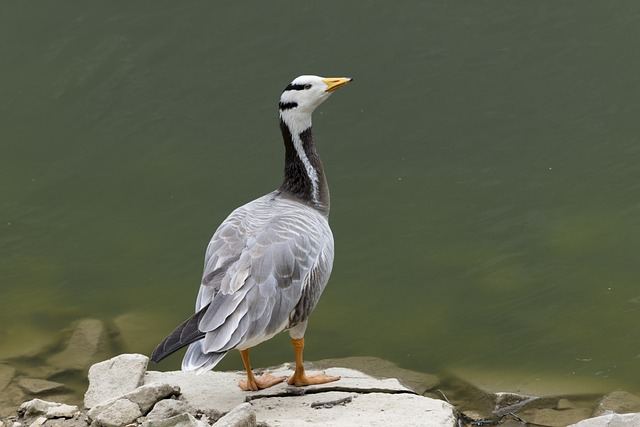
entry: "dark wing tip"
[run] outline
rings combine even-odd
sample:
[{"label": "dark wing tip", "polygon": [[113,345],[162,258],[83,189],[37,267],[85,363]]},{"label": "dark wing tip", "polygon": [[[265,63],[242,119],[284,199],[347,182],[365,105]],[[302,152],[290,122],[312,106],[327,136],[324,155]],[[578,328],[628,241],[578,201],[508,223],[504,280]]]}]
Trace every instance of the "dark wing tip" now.
[{"label": "dark wing tip", "polygon": [[150,360],[157,363],[182,348],[205,337],[205,333],[200,331],[198,326],[202,317],[210,305],[208,305],[186,320],[180,325],[155,348],[151,355]]}]

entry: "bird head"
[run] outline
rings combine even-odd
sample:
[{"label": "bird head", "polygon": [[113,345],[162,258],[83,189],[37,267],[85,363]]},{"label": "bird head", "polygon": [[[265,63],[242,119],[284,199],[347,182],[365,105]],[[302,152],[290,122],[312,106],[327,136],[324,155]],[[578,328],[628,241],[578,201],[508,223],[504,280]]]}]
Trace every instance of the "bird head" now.
[{"label": "bird head", "polygon": [[281,116],[292,114],[304,114],[309,115],[324,101],[329,97],[331,93],[352,80],[351,78],[323,78],[318,76],[308,75],[304,75],[296,78],[286,87],[281,96],[280,101],[280,112]]}]

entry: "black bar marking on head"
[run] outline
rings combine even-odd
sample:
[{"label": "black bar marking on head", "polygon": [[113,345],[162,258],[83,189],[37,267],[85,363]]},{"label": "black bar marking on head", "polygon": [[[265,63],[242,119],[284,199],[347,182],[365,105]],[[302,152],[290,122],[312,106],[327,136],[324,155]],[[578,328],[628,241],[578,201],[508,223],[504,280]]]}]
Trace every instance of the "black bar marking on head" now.
[{"label": "black bar marking on head", "polygon": [[304,84],[298,84],[290,83],[285,89],[284,91],[297,90],[305,90],[306,88]]},{"label": "black bar marking on head", "polygon": [[298,103],[294,102],[281,102],[280,101],[279,106],[280,111],[282,111],[294,108],[298,106]]}]

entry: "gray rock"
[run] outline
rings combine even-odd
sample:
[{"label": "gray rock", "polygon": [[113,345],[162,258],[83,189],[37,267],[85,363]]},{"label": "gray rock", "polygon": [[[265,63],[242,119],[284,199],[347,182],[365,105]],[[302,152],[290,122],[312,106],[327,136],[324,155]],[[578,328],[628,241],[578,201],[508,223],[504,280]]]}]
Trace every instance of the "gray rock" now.
[{"label": "gray rock", "polygon": [[107,329],[102,321],[95,319],[82,319],[76,326],[64,350],[48,358],[47,363],[55,367],[67,369],[84,371],[93,363],[103,358],[108,354],[110,346]]},{"label": "gray rock", "polygon": [[15,369],[9,366],[4,364],[0,364],[0,393],[10,384],[13,379],[15,375]]},{"label": "gray rock", "polygon": [[148,357],[140,354],[123,354],[102,362],[92,365],[89,371],[89,386],[84,397],[84,406],[89,409],[100,403],[123,395],[134,390],[142,385],[144,375],[146,371],[149,359]]},{"label": "gray rock", "polygon": [[632,414],[610,414],[592,418],[586,419],[574,424],[572,424],[568,427],[635,427],[640,426],[640,413],[636,413]]},{"label": "gray rock", "polygon": [[178,396],[180,393],[180,387],[174,386],[164,383],[152,383],[150,384],[146,384],[127,394],[124,397],[137,404],[143,414],[147,414],[156,403],[162,399],[172,396]]},{"label": "gray rock", "polygon": [[78,407],[74,405],[70,405],[46,401],[39,399],[34,399],[24,403],[19,408],[18,413],[24,416],[44,415],[47,418],[73,418],[78,412]]},{"label": "gray rock", "polygon": [[[359,394],[343,392],[326,392],[326,393],[289,397],[275,397],[256,400],[252,402],[258,421],[272,426],[287,427],[301,426],[301,420],[305,420],[305,425],[322,425],[323,427],[360,425],[373,427],[380,426],[401,425],[407,427],[453,427],[457,424],[454,408],[446,402],[410,394],[398,394],[376,393]],[[332,406],[333,402],[346,402]]]},{"label": "gray rock", "polygon": [[142,427],[209,427],[208,424],[195,418],[195,417],[188,413],[184,413],[173,417],[161,420],[156,420],[146,421],[142,423]]},{"label": "gray rock", "polygon": [[142,386],[124,395],[99,404],[93,407],[88,413],[89,418],[93,420],[97,419],[102,413],[110,408],[119,400],[127,400],[132,403],[136,404],[141,415],[147,414],[154,405],[160,400],[170,396],[176,396],[180,394],[180,388],[164,383],[150,383]]},{"label": "gray rock", "polygon": [[93,421],[92,425],[96,425],[104,427],[121,427],[133,422],[138,418],[142,416],[139,406],[135,403],[127,399],[118,399],[106,408],[94,416],[89,417]]},{"label": "gray rock", "polygon": [[151,421],[166,419],[179,415],[187,413],[195,416],[197,412],[194,408],[184,401],[175,399],[165,399],[157,402],[151,411],[146,415],[146,420]]},{"label": "gray rock", "polygon": [[594,418],[595,417],[613,412],[620,414],[640,412],[640,397],[629,393],[625,391],[616,391],[606,395],[599,401],[597,406],[593,413]]},{"label": "gray rock", "polygon": [[401,368],[389,361],[375,357],[348,357],[344,358],[325,359],[308,363],[310,367],[316,369],[326,369],[338,366],[356,370],[377,378],[397,378],[402,384],[407,386],[413,390],[418,394],[423,394],[427,391],[434,389],[440,384],[440,379],[433,375]]},{"label": "gray rock", "polygon": [[239,405],[227,414],[218,420],[213,426],[216,427],[256,427],[256,414],[250,403],[244,403]]},{"label": "gray rock", "polygon": [[18,380],[18,385],[26,392],[35,395],[55,391],[60,390],[65,388],[65,384],[56,382],[49,381],[41,379],[29,378],[22,378]]},{"label": "gray rock", "polygon": [[47,420],[47,418],[45,417],[39,417],[29,425],[31,426],[29,427],[39,427],[43,425]]},{"label": "gray rock", "polygon": [[[247,400],[280,395],[305,393],[315,393],[338,390],[344,391],[398,393],[414,393],[411,389],[402,385],[398,380],[392,378],[382,379],[377,379],[356,370],[343,368],[331,368],[324,371],[329,375],[338,375],[342,378],[336,382],[299,388],[291,387],[284,383],[256,392],[247,393],[238,387],[238,382],[246,378],[246,374],[242,372],[222,372],[212,371],[197,375],[191,372],[161,372],[149,371],[145,376],[145,384],[152,382],[164,382],[180,386],[183,398],[197,410],[216,420]],[[267,370],[274,376],[289,376],[293,374],[292,370],[285,366]],[[313,375],[314,371],[308,370],[309,374]]]},{"label": "gray rock", "polygon": [[540,399],[540,397],[524,395],[516,393],[500,392],[494,394],[495,400],[494,414],[501,415],[510,412],[517,412],[521,408],[530,403]]}]

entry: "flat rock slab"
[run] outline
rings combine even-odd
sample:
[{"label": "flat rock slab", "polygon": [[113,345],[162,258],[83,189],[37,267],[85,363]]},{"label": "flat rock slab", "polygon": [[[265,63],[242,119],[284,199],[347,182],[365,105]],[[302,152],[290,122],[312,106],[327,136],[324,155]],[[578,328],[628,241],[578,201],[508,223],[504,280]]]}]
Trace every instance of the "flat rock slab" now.
[{"label": "flat rock slab", "polygon": [[571,424],[569,427],[635,427],[640,426],[640,413],[635,413],[633,414],[610,414],[583,420],[575,424]]},{"label": "flat rock slab", "polygon": [[389,361],[375,357],[366,356],[364,357],[353,357],[326,359],[318,361],[308,362],[313,369],[326,369],[337,366],[354,369],[363,372],[376,378],[396,378],[403,384],[410,388],[418,394],[422,395],[427,391],[436,388],[440,383],[440,379],[433,375],[401,368]]},{"label": "flat rock slab", "polygon": [[9,366],[4,364],[0,364],[0,393],[10,384],[13,379],[15,375],[16,370]]},{"label": "flat rock slab", "polygon": [[479,370],[471,368],[457,368],[452,370],[453,376],[475,387],[488,393],[510,392],[524,395],[541,397],[550,396],[582,395],[586,394],[595,395],[607,393],[607,386],[601,380],[587,377],[567,376],[562,377],[542,374],[538,375],[516,371],[501,371]]},{"label": "flat rock slab", "polygon": [[[355,370],[344,368],[331,368],[324,371],[329,376],[341,376],[340,380],[335,382],[301,388],[288,386],[285,382],[257,392],[246,392],[239,388],[238,382],[247,378],[243,372],[222,372],[210,371],[199,375],[191,372],[183,372],[179,371],[167,372],[148,371],[145,376],[144,383],[160,382],[178,386],[187,402],[196,409],[216,419],[228,412],[245,401],[268,397],[318,393],[328,391],[345,391],[369,393],[373,392],[396,393],[406,393],[413,394],[412,390],[404,386],[397,380],[392,378],[384,379],[377,379]],[[272,375],[287,377],[293,374],[293,370],[283,366],[268,370]],[[318,372],[311,370],[307,373],[312,375]]]},{"label": "flat rock slab", "polygon": [[401,425],[407,427],[453,427],[456,423],[453,408],[446,402],[415,395],[401,394],[373,393],[362,394],[345,392],[327,392],[319,394],[311,394],[302,396],[274,397],[252,401],[258,422],[264,422],[271,427],[321,426],[325,427],[384,426]]},{"label": "flat rock slab", "polygon": [[52,366],[66,369],[83,371],[91,366],[91,364],[99,360],[109,352],[109,341],[106,326],[103,322],[97,319],[83,319],[79,321],[67,343],[65,349],[47,359],[47,363]]},{"label": "flat rock slab", "polygon": [[[394,378],[377,379],[356,370],[345,368],[330,368],[323,371],[328,375],[341,377],[340,381],[305,387],[292,387],[284,383],[256,392],[245,392],[238,387],[238,382],[246,377],[243,372],[207,372],[200,375],[188,372],[146,372],[144,383],[161,382],[180,387],[184,400],[195,409],[214,419],[219,418],[248,400],[256,414],[257,422],[273,426],[347,426],[360,425],[381,426],[396,425],[399,419],[404,426],[455,426],[454,407],[443,401],[419,396]],[[290,376],[294,372],[285,365],[267,370],[274,376]],[[307,370],[312,375],[318,371]]]},{"label": "flat rock slab", "polygon": [[41,379],[31,378],[22,378],[18,380],[18,385],[26,392],[35,395],[60,390],[65,388],[65,384],[56,382],[49,381]]}]

